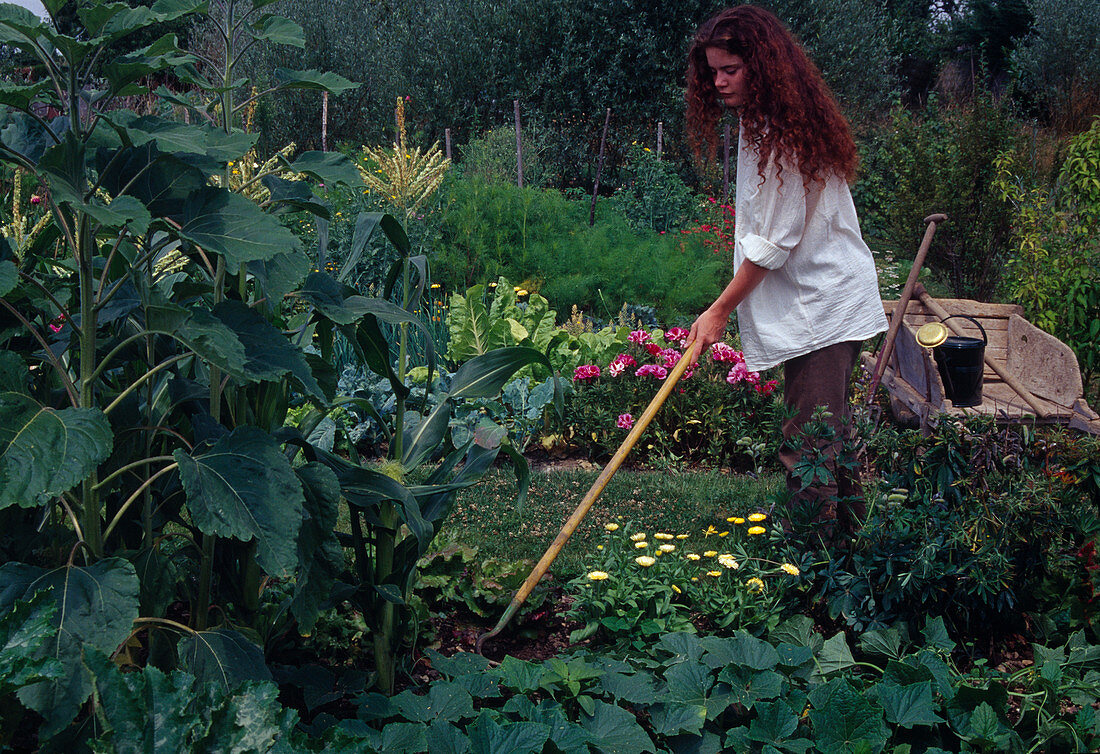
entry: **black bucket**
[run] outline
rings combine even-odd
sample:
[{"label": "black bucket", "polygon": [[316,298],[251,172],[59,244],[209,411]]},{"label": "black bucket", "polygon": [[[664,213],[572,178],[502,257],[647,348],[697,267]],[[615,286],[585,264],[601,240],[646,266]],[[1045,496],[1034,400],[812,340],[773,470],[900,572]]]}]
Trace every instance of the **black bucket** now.
[{"label": "black bucket", "polygon": [[941,345],[934,347],[934,356],[944,385],[946,396],[955,407],[972,407],[982,404],[982,393],[984,362],[984,353],[988,340],[985,330],[975,318],[964,315],[953,315],[941,321],[956,317],[962,317],[968,319],[978,327],[982,334],[982,339],[964,336],[950,335]]}]

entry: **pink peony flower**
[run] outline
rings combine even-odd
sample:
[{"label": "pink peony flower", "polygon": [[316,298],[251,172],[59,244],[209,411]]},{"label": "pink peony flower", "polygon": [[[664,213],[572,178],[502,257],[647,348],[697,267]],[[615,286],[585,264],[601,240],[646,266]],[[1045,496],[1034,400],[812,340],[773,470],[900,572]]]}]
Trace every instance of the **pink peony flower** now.
[{"label": "pink peony flower", "polygon": [[639,345],[648,342],[651,338],[650,334],[646,331],[642,330],[634,330],[628,336],[628,342],[630,343]]},{"label": "pink peony flower", "polygon": [[596,365],[580,365],[575,370],[573,381],[585,381],[599,377],[601,372],[600,368]]},{"label": "pink peony flower", "polygon": [[778,385],[778,380],[773,379],[761,384],[754,384],[754,389],[759,393],[763,395],[770,395],[774,392]]},{"label": "pink peony flower", "polygon": [[614,359],[609,365],[608,372],[611,377],[618,377],[624,373],[627,367],[625,363]]},{"label": "pink peony flower", "polygon": [[635,358],[631,355],[626,353],[620,353],[613,361],[622,363],[624,366],[633,367],[637,365]]},{"label": "pink peony flower", "polygon": [[713,343],[710,350],[712,359],[717,362],[736,362],[744,359],[740,352],[735,350],[730,346],[723,342]]},{"label": "pink peony flower", "polygon": [[662,380],[666,378],[668,373],[664,367],[653,364],[646,364],[636,369],[635,376],[639,377],[652,376],[658,379]]},{"label": "pink peony flower", "polygon": [[668,368],[674,367],[683,355],[675,349],[669,348],[661,351],[656,355],[662,360],[664,366]]},{"label": "pink peony flower", "polygon": [[690,335],[689,331],[683,328],[677,327],[672,327],[664,335],[666,342],[683,341]]},{"label": "pink peony flower", "polygon": [[616,426],[622,429],[630,429],[634,423],[634,419],[631,414],[628,413],[619,415],[616,424]]},{"label": "pink peony flower", "polygon": [[726,382],[732,386],[748,379],[750,373],[742,360],[734,364],[727,374],[726,378]]},{"label": "pink peony flower", "polygon": [[650,342],[644,344],[645,350],[652,356],[657,356],[662,350],[658,344]]}]

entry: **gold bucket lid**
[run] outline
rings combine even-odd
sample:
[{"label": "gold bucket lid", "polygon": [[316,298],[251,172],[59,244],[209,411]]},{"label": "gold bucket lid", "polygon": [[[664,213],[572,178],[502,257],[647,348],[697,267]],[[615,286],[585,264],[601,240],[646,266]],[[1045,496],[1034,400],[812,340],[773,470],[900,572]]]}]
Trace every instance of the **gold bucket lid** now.
[{"label": "gold bucket lid", "polygon": [[916,339],[919,345],[928,348],[933,348],[940,345],[945,342],[949,334],[948,327],[941,322],[928,322],[919,328],[916,334]]}]

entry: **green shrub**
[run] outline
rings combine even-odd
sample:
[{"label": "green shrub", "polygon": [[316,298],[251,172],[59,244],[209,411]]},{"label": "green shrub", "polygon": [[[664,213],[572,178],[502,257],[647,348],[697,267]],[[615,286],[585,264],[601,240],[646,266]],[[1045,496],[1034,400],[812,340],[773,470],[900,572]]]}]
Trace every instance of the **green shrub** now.
[{"label": "green shrub", "polygon": [[636,142],[627,149],[621,187],[611,196],[611,204],[632,226],[659,232],[665,232],[677,229],[690,221],[696,210],[695,198],[668,161],[663,161],[648,147],[643,147]]},{"label": "green shrub", "polygon": [[1034,20],[1030,30],[1012,53],[1011,59],[1023,92],[1039,102],[1056,125],[1067,130],[1076,130],[1087,125],[1100,106],[1100,5],[1092,0],[1026,0],[1027,7]]},{"label": "green shrub", "polygon": [[[514,125],[494,128],[471,140],[462,151],[462,169],[465,176],[482,180],[488,183],[517,184],[517,172],[516,135]],[[525,124],[522,128],[522,153],[524,186],[535,188],[546,186],[550,179],[549,168],[544,159],[545,139],[541,129]]]},{"label": "green shrub", "polygon": [[884,156],[874,161],[885,168],[883,191],[877,192],[884,206],[874,208],[883,219],[883,246],[876,251],[889,251],[908,258],[914,257],[924,229],[923,218],[935,212],[944,212],[950,219],[939,226],[926,265],[946,280],[956,296],[990,301],[997,288],[1006,261],[1011,230],[1011,208],[994,189],[997,156],[1016,147],[1017,123],[1003,102],[997,102],[989,92],[979,89],[968,103],[950,106],[934,102],[920,115],[895,107],[883,141]]},{"label": "green shrub", "polygon": [[1008,262],[1004,287],[1008,298],[1022,305],[1028,318],[1038,326],[1057,336],[1074,349],[1087,384],[1100,367],[1100,275],[1096,272],[1100,258],[1100,235],[1096,231],[1100,218],[1100,117],[1096,117],[1091,129],[1072,138],[1069,142],[1067,155],[1052,185],[1044,185],[1022,160],[1008,151],[997,159],[998,172],[994,186],[1014,208],[1013,229],[1014,254]]},{"label": "green shrub", "polygon": [[504,276],[519,283],[524,289],[544,295],[559,313],[570,311],[573,306],[608,320],[626,303],[654,305],[665,321],[684,321],[709,304],[725,282],[729,262],[694,242],[681,244],[679,235],[636,231],[625,219],[602,204],[594,227],[588,225],[588,204],[571,201],[558,192],[463,179],[451,185],[443,202],[442,242],[435,266],[448,290],[464,290],[474,284]]}]

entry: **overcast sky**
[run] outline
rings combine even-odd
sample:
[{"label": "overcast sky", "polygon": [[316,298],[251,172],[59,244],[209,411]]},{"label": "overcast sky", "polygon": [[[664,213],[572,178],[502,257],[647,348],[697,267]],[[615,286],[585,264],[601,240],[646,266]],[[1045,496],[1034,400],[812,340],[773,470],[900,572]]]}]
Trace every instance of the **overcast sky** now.
[{"label": "overcast sky", "polygon": [[40,0],[5,0],[7,1],[28,8],[43,17],[47,16],[45,10]]}]

